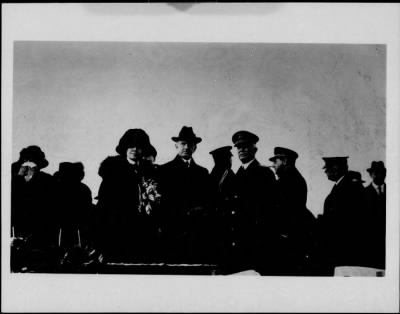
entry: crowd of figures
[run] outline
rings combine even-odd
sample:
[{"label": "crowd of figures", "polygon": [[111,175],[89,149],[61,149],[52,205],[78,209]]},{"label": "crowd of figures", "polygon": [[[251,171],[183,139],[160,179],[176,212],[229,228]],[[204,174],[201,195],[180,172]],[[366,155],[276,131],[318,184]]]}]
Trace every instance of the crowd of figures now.
[{"label": "crowd of figures", "polygon": [[138,263],[149,264],[160,263],[186,265],[194,264],[215,265],[214,274],[231,274],[252,269],[261,275],[332,276],[337,266],[362,266],[385,270],[385,249],[386,191],[385,180],[386,170],[382,161],[373,161],[368,170],[373,182],[365,188],[360,173],[348,169],[347,157],[323,157],[325,174],[335,185],[325,201],[322,215],[314,216],[307,207],[307,183],[296,167],[297,153],[287,148],[276,147],[270,160],[274,166],[262,166],[256,158],[258,136],[248,131],[238,131],[231,138],[241,164],[236,174],[232,169],[232,146],[224,146],[210,152],[216,164],[211,172],[196,163],[193,156],[202,139],[196,135],[191,127],[184,126],[176,137],[172,137],[177,153],[175,158],[163,165],[155,164],[157,151],[151,144],[148,134],[143,129],[129,129],[121,138],[116,148],[117,155],[106,158],[101,164],[98,172],[102,180],[94,205],[91,191],[82,181],[85,175],[82,163],[61,162],[57,172],[51,175],[41,170],[49,164],[39,146],[30,146],[21,150],[19,160],[12,165],[11,232],[11,272],[101,272],[101,266],[114,263]]}]

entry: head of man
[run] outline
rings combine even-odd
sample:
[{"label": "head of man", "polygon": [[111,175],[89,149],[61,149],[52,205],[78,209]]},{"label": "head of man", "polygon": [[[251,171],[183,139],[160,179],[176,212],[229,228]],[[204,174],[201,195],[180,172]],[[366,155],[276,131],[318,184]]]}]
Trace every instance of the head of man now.
[{"label": "head of man", "polygon": [[377,185],[381,185],[385,182],[386,174],[386,169],[384,165],[383,161],[373,161],[370,168],[367,169],[367,171],[372,179],[373,183]]},{"label": "head of man", "polygon": [[151,164],[154,164],[156,160],[157,154],[157,152],[153,145],[149,145],[148,148],[144,154],[144,159]]},{"label": "head of man", "polygon": [[232,167],[232,154],[231,152],[232,146],[225,146],[216,149],[210,152],[212,156],[214,161],[215,167],[221,168],[228,169]]},{"label": "head of man", "polygon": [[234,145],[237,149],[239,159],[243,165],[255,159],[256,151],[258,150],[256,144],[259,140],[258,136],[250,132],[246,131],[237,131],[232,137],[232,141]]},{"label": "head of man", "polygon": [[347,161],[348,157],[324,157],[325,164],[323,168],[327,176],[328,180],[335,182],[336,182],[348,172],[348,165]]},{"label": "head of man", "polygon": [[294,151],[287,148],[279,147],[275,147],[274,150],[274,156],[268,159],[273,162],[273,166],[277,175],[280,176],[287,169],[295,166],[296,159],[298,158],[298,154]]},{"label": "head of man", "polygon": [[193,131],[192,127],[183,126],[178,136],[174,137],[172,137],[172,139],[175,143],[175,148],[176,146],[178,156],[185,160],[190,160],[192,157],[197,148],[197,144],[201,142],[202,140],[201,138],[197,137]]},{"label": "head of man", "polygon": [[120,155],[125,157],[129,163],[136,163],[143,159],[144,152],[150,144],[149,137],[145,131],[141,129],[130,129],[122,136],[116,149],[116,150]]}]

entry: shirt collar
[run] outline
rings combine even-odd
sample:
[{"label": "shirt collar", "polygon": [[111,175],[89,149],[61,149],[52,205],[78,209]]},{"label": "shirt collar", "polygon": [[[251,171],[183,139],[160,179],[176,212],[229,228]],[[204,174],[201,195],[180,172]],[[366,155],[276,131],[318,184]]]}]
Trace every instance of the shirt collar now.
[{"label": "shirt collar", "polygon": [[382,187],[382,192],[385,192],[385,183],[381,184],[383,185],[378,185],[373,182],[372,183],[371,181],[372,185],[378,193],[380,192],[379,189],[379,187]]},{"label": "shirt collar", "polygon": [[241,167],[242,167],[246,170],[251,163],[255,160],[255,158],[250,161],[241,165]]},{"label": "shirt collar", "polygon": [[182,158],[181,157],[182,162],[183,162],[187,165],[191,165],[193,162],[192,158],[188,159],[190,160],[186,160]]}]

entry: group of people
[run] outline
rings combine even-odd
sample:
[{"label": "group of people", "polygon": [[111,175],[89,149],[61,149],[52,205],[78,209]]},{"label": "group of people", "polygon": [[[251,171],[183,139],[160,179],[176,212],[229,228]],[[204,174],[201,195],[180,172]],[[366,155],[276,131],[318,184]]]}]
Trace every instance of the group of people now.
[{"label": "group of people", "polygon": [[102,179],[94,206],[90,189],[81,182],[85,173],[82,163],[61,163],[58,171],[52,176],[42,171],[48,164],[44,154],[38,146],[29,146],[21,151],[19,160],[12,165],[11,233],[13,238],[11,260],[12,271],[49,271],[49,265],[61,265],[65,268],[80,260],[81,271],[95,260],[101,263],[154,263],[215,265],[217,274],[231,274],[252,269],[262,275],[277,276],[332,276],[337,266],[360,266],[385,269],[386,171],[383,161],[374,161],[368,170],[373,182],[365,188],[360,173],[348,169],[347,157],[323,157],[325,174],[335,185],[325,201],[323,214],[316,217],[307,208],[307,183],[296,167],[297,153],[289,148],[275,147],[271,167],[264,166],[256,159],[258,136],[248,131],[237,131],[231,138],[241,164],[236,174],[232,169],[232,146],[224,146],[210,152],[215,164],[211,172],[196,163],[193,157],[201,138],[195,134],[192,127],[183,126],[177,137],[172,137],[177,153],[174,159],[162,165],[156,165],[157,150],[152,146],[148,135],[143,129],[130,129],[123,134],[116,148],[117,155],[108,157],[100,165],[99,174]]}]

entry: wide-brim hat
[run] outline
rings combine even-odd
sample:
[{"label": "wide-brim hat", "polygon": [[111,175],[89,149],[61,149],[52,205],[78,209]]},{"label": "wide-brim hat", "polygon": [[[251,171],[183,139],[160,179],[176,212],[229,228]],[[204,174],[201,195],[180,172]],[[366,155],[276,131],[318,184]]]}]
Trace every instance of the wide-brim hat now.
[{"label": "wide-brim hat", "polygon": [[45,157],[45,153],[43,152],[39,146],[33,145],[22,149],[20,153],[20,156],[19,161],[22,163],[27,161],[31,161],[35,163],[38,167],[40,169],[47,167],[49,163],[46,159]]},{"label": "wide-brim hat", "polygon": [[233,134],[232,139],[232,141],[235,147],[236,147],[241,144],[248,143],[256,144],[259,140],[259,137],[253,133],[252,133],[248,131],[242,130]]},{"label": "wide-brim hat", "polygon": [[183,126],[177,137],[173,137],[171,138],[174,142],[181,141],[186,141],[188,142],[197,144],[201,142],[203,140],[199,137],[197,137],[193,131],[192,127]]},{"label": "wide-brim hat", "polygon": [[324,159],[325,164],[322,169],[324,169],[328,166],[333,165],[347,165],[347,161],[349,157],[347,156],[336,156],[334,157],[322,157],[323,161]]},{"label": "wide-brim hat", "polygon": [[371,167],[367,169],[367,172],[370,173],[374,171],[386,171],[386,169],[384,165],[384,162],[382,161],[372,161],[371,166]]},{"label": "wide-brim hat", "polygon": [[231,153],[232,146],[222,146],[224,147],[220,147],[209,152],[213,157],[226,156],[233,156],[232,151]]},{"label": "wide-brim hat", "polygon": [[359,182],[363,183],[365,182],[362,178],[362,176],[360,172],[350,170],[348,173],[348,174],[353,182]]},{"label": "wide-brim hat", "polygon": [[128,129],[121,138],[117,147],[116,148],[117,153],[121,155],[125,155],[128,148],[137,147],[141,147],[145,149],[147,149],[150,144],[150,140],[148,134],[142,129]]},{"label": "wide-brim hat", "polygon": [[278,158],[283,158],[283,157],[295,160],[298,158],[298,153],[290,149],[281,147],[275,147],[274,150],[274,156],[268,159],[271,161],[275,161]]},{"label": "wide-brim hat", "polygon": [[53,174],[57,178],[63,178],[72,179],[77,181],[81,181],[84,177],[85,176],[84,167],[82,163],[83,162],[60,162],[58,171]]}]

